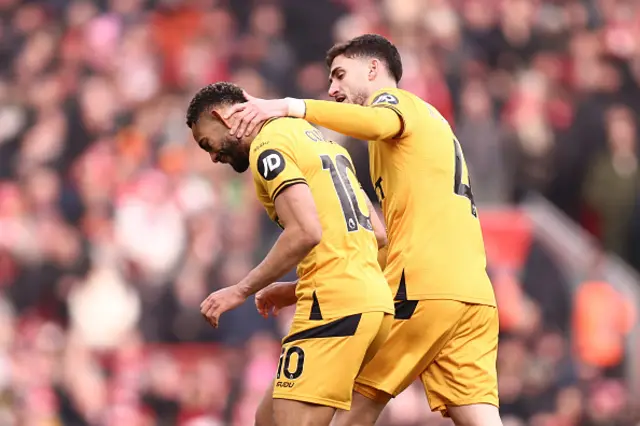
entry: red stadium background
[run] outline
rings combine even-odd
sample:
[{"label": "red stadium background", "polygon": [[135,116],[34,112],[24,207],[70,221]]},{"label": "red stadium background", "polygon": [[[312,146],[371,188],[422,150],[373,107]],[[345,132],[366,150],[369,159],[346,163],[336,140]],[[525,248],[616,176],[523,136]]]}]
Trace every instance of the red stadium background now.
[{"label": "red stadium background", "polygon": [[[640,177],[637,142],[640,105],[640,2],[625,0],[0,0],[0,425],[253,425],[253,412],[273,374],[291,312],[265,322],[250,303],[223,317],[221,329],[212,330],[200,316],[198,305],[210,291],[236,283],[264,255],[279,232],[254,199],[251,178],[211,164],[192,141],[184,117],[189,99],[202,86],[217,80],[232,80],[255,95],[327,98],[324,51],[334,43],[369,31],[386,35],[400,48],[405,68],[402,86],[434,104],[455,127],[471,172],[501,317],[499,370],[504,426],[632,426],[640,423],[640,280]],[[448,421],[430,413],[420,387],[411,387],[388,407],[379,423],[383,426],[445,425]],[[350,150],[365,189],[373,196],[364,143],[326,132]]]}]

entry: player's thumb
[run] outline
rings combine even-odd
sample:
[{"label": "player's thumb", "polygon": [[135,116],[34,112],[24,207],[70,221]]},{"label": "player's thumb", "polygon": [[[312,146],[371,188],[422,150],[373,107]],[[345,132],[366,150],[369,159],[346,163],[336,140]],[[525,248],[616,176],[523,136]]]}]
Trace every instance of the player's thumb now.
[{"label": "player's thumb", "polygon": [[263,310],[264,310],[264,304],[265,306],[264,300],[261,299],[263,298],[256,297],[255,300],[255,304],[256,308],[259,312]]}]

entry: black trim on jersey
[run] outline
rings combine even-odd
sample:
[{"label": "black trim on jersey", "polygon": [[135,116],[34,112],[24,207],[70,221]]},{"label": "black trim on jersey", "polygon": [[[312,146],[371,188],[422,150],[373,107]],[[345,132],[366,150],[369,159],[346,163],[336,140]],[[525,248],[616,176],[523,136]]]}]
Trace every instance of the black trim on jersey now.
[{"label": "black trim on jersey", "polygon": [[411,300],[407,300],[407,295],[405,275],[404,268],[402,272],[398,290],[394,298],[394,303],[395,311],[394,318],[400,320],[407,320],[411,318],[417,306],[418,301]]},{"label": "black trim on jersey", "polygon": [[314,291],[312,295],[313,300],[310,313],[309,320],[322,320],[323,318],[320,307],[319,302],[317,298],[316,291]]},{"label": "black trim on jersey", "polygon": [[283,231],[284,229],[284,225],[283,227],[281,223],[280,222],[279,218],[276,214],[275,220],[274,218],[274,221],[278,227],[280,227]]},{"label": "black trim on jersey", "polygon": [[398,289],[396,294],[394,298],[394,301],[403,301],[407,300],[407,293],[406,288],[405,273],[403,268],[402,272]]},{"label": "black trim on jersey", "polygon": [[274,191],[272,197],[271,197],[274,202],[278,195],[285,189],[290,186],[298,184],[307,184],[307,182],[304,178],[298,177],[286,180],[282,182],[278,186]]},{"label": "black trim on jersey", "polygon": [[406,127],[406,125],[404,117],[398,108],[394,107],[393,105],[387,104],[374,104],[370,106],[373,108],[385,108],[389,109],[393,111],[397,114],[400,119],[401,123],[401,127],[400,131],[391,139],[398,139],[402,137],[405,131]]},{"label": "black trim on jersey", "polygon": [[416,300],[403,300],[394,302],[395,312],[394,319],[399,320],[407,320],[411,318],[417,307],[418,301]]},{"label": "black trim on jersey", "polygon": [[327,338],[336,337],[347,337],[355,335],[361,319],[362,314],[355,314],[353,315],[347,316],[331,322],[296,333],[284,339],[283,344],[285,344],[300,340],[307,339]]}]

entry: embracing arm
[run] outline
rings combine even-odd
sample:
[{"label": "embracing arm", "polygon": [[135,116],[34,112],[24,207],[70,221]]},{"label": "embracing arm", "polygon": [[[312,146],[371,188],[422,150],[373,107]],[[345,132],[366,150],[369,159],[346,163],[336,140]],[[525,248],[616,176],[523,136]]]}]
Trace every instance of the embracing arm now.
[{"label": "embracing arm", "polygon": [[377,260],[382,270],[384,270],[386,266],[388,249],[388,240],[385,227],[382,221],[379,217],[373,205],[368,196],[365,193],[365,197],[370,216],[371,221],[378,246],[378,253]]},{"label": "embracing arm", "polygon": [[387,246],[388,242],[386,230],[383,223],[379,217],[373,205],[368,196],[367,197],[365,193],[365,198],[368,209],[370,213],[370,217],[379,250]]},{"label": "embracing arm", "polygon": [[404,124],[401,117],[392,109],[385,107],[375,107],[341,103],[330,101],[289,99],[289,115],[305,119],[310,122],[357,139],[370,140],[389,140],[397,137],[402,134]]},{"label": "embracing arm", "polygon": [[238,284],[243,294],[246,298],[272,283],[292,269],[320,242],[322,235],[322,229],[310,188],[305,184],[295,184],[283,190],[275,200],[275,207],[280,222],[283,226],[284,230],[263,261],[257,266]]},{"label": "embracing arm", "polygon": [[255,133],[259,125],[269,118],[286,116],[300,118],[321,126],[355,138],[367,140],[392,140],[397,139],[404,135],[406,123],[400,111],[388,104],[377,103],[372,106],[365,106],[318,100],[307,100],[288,98],[269,100],[252,97],[248,93],[243,92],[248,101],[233,105],[227,109],[223,118],[230,128],[229,133],[238,137]]}]

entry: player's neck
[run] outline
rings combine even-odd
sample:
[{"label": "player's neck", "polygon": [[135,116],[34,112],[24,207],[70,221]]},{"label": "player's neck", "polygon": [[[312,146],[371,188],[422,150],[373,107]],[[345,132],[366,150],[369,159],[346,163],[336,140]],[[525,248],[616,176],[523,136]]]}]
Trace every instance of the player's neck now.
[{"label": "player's neck", "polygon": [[247,154],[250,150],[250,148],[257,135],[259,131],[257,128],[251,135],[245,136],[242,139],[242,144],[243,148],[247,151]]},{"label": "player's neck", "polygon": [[398,87],[396,82],[393,79],[387,78],[376,79],[372,84],[372,90],[373,88],[372,94],[381,90],[388,89],[395,89]]}]

